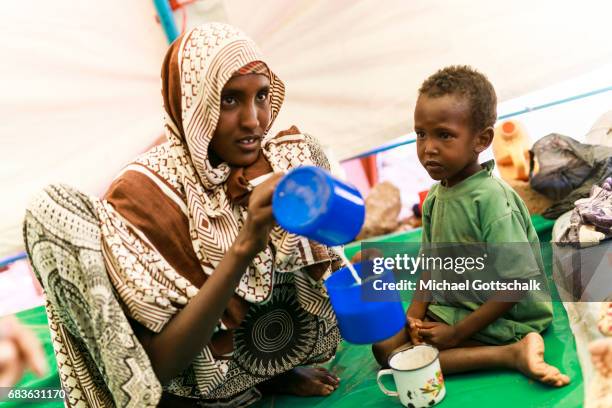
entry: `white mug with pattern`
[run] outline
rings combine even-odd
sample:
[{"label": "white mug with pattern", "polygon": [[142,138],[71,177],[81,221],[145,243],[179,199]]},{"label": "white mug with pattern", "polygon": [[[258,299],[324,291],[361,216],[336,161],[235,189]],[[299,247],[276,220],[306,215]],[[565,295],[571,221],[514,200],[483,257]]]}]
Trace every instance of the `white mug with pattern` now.
[{"label": "white mug with pattern", "polygon": [[[389,358],[389,369],[383,369],[378,372],[377,379],[379,387],[386,395],[399,397],[401,403],[406,407],[411,408],[429,407],[441,402],[446,393],[446,389],[439,362],[439,351],[433,346],[426,344],[418,344],[395,352]],[[382,383],[381,378],[386,375],[393,375],[397,391],[388,390]]]}]

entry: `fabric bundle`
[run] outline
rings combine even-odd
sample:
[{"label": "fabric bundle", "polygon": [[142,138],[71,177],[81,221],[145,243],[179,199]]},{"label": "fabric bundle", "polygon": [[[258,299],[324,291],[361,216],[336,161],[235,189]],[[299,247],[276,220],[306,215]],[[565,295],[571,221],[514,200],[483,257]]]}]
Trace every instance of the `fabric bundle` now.
[{"label": "fabric bundle", "polygon": [[583,247],[597,244],[602,240],[612,237],[612,177],[608,177],[601,187],[596,185],[591,188],[591,192],[588,198],[580,199],[575,202],[575,208],[571,214],[569,226],[561,237],[560,242],[565,243],[575,243],[579,244]]},{"label": "fabric bundle", "polygon": [[554,204],[543,212],[543,216],[550,218],[555,218],[572,209],[576,200],[588,197],[592,186],[596,184],[602,184],[606,178],[612,176],[612,148],[581,143],[567,136],[552,133],[542,138],[535,143],[531,150],[532,160],[530,182],[531,187],[552,200]]}]

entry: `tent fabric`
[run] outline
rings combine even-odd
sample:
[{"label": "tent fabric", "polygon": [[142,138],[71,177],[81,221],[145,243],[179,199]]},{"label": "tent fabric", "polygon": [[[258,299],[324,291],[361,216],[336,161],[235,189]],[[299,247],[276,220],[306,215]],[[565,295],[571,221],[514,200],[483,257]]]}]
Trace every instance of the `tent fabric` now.
[{"label": "tent fabric", "polygon": [[194,3],[188,11],[188,25],[204,20],[209,16],[226,15],[227,21],[240,27],[255,40],[287,87],[287,98],[276,125],[283,129],[294,123],[333,147],[339,159],[347,158],[412,131],[413,113],[418,89],[425,78],[444,66],[452,64],[469,64],[484,72],[495,87],[501,102],[574,76],[597,66],[612,57],[609,41],[612,31],[608,20],[612,6],[599,0],[580,3],[518,0],[509,5],[481,0],[434,1],[374,0],[297,1],[271,0],[263,2],[246,2],[242,0],[225,0],[218,3],[223,12],[212,13],[210,3],[206,12],[196,12],[205,3]]},{"label": "tent fabric", "polygon": [[[475,406],[506,408],[523,407],[539,407],[577,408],[583,406],[583,379],[577,356],[576,345],[565,310],[561,302],[554,302],[554,320],[544,334],[546,348],[545,357],[548,362],[557,366],[570,377],[572,382],[568,386],[557,389],[526,379],[522,374],[500,370],[469,373],[446,377],[447,395],[438,407],[445,408]],[[401,406],[396,398],[385,396],[378,388],[376,381],[377,364],[373,358],[369,346],[360,346],[342,342],[335,360],[325,366],[341,377],[340,388],[328,397],[303,398],[291,396],[268,396],[256,404],[253,408],[292,407],[362,407]],[[56,368],[48,331],[46,327],[46,317],[43,306],[17,314],[27,326],[33,327],[44,344],[50,367]],[[39,380],[29,373],[18,386],[37,388],[44,387],[56,389],[60,387],[57,371]],[[550,241],[552,222],[536,215],[532,220],[542,242]],[[420,229],[377,239],[386,242],[420,242]],[[550,279],[552,258],[549,245],[543,254],[545,268]],[[37,406],[48,408],[58,408],[64,405],[59,401],[48,401]],[[361,246],[356,243],[346,248],[346,253],[350,258]],[[7,408],[19,407],[19,404],[6,403]],[[550,287],[554,289],[554,284],[549,280]],[[388,381],[387,388],[394,388]]]},{"label": "tent fabric", "polygon": [[585,137],[585,142],[589,144],[600,145],[610,147],[612,147],[612,110],[609,110],[600,116],[589,131]]},{"label": "tent fabric", "polygon": [[[327,145],[340,160],[410,132],[417,88],[428,75],[448,64],[471,64],[486,73],[496,87],[501,102],[589,70],[612,58],[610,14],[610,3],[603,0],[572,2],[516,0],[509,6],[484,0],[431,1],[321,0],[266,0],[255,2],[244,0],[205,0],[187,5],[187,25],[209,20],[226,21],[241,28],[254,39],[287,86],[287,98],[273,132],[295,124]],[[109,1],[30,0],[5,2],[2,7],[0,45],[4,61],[0,66],[3,89],[0,97],[3,119],[0,125],[2,160],[0,166],[0,258],[22,250],[20,225],[29,196],[50,182],[64,182],[91,194],[99,194],[124,164],[147,147],[162,132],[162,114],[158,73],[167,43],[151,1]]]},{"label": "tent fabric", "polygon": [[154,20],[155,10],[151,1],[138,2],[111,0],[100,2],[78,2],[65,0],[41,1],[6,1],[2,6],[0,36],[2,92],[0,96],[1,121],[0,132],[2,158],[0,164],[0,259],[22,250],[21,225],[29,198],[46,184],[60,182],[75,186],[91,194],[101,194],[121,167],[132,159],[163,133],[160,68],[167,45],[163,32]]}]

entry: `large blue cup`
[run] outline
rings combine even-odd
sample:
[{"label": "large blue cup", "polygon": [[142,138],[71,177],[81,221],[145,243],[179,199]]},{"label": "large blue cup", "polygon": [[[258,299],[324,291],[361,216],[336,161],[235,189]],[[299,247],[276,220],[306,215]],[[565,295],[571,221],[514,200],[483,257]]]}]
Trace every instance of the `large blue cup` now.
[{"label": "large blue cup", "polygon": [[[356,283],[349,269],[345,267],[332,274],[325,282],[332,306],[337,318],[338,324],[342,337],[349,342],[356,344],[371,344],[389,338],[401,330],[407,324],[399,293],[395,291],[387,291],[383,294],[372,294],[373,288],[372,281],[376,279],[389,283],[394,282],[394,277],[392,271],[387,271],[380,275],[367,276],[367,268],[362,268],[363,263],[353,265],[362,279],[362,285]],[[376,301],[369,298],[376,297]]]},{"label": "large blue cup", "polygon": [[303,166],[288,172],[279,182],[274,192],[272,205],[274,216],[279,225],[288,231],[314,240],[329,246],[342,245],[353,241],[361,229],[365,218],[365,206],[363,198],[356,188],[337,179],[323,169],[312,166]]}]

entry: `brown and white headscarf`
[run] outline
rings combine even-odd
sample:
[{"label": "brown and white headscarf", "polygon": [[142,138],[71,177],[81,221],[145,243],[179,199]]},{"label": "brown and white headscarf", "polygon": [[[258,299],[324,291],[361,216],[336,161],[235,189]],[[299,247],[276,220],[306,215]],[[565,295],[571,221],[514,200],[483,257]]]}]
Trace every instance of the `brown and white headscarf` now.
[{"label": "brown and white headscarf", "polygon": [[[166,135],[170,145],[171,165],[184,192],[191,238],[194,250],[206,274],[210,275],[233,243],[246,219],[246,207],[232,199],[248,180],[270,171],[285,171],[293,167],[310,164],[324,165],[319,147],[307,136],[300,134],[295,127],[272,137],[265,135],[259,161],[247,168],[232,168],[225,162],[216,167],[212,166],[208,157],[209,149],[220,115],[221,91],[228,80],[235,75],[250,73],[262,73],[268,76],[270,82],[271,126],[279,111],[284,99],[285,85],[265,64],[255,44],[239,30],[226,24],[214,23],[200,26],[186,33],[172,45],[165,59],[162,71],[162,93],[164,98]],[[242,278],[235,293],[249,302],[261,302],[268,299],[271,292],[274,272],[292,272],[309,265],[325,262],[329,265],[326,249],[303,238],[289,233],[276,226],[272,232],[269,246],[257,255]]]}]

